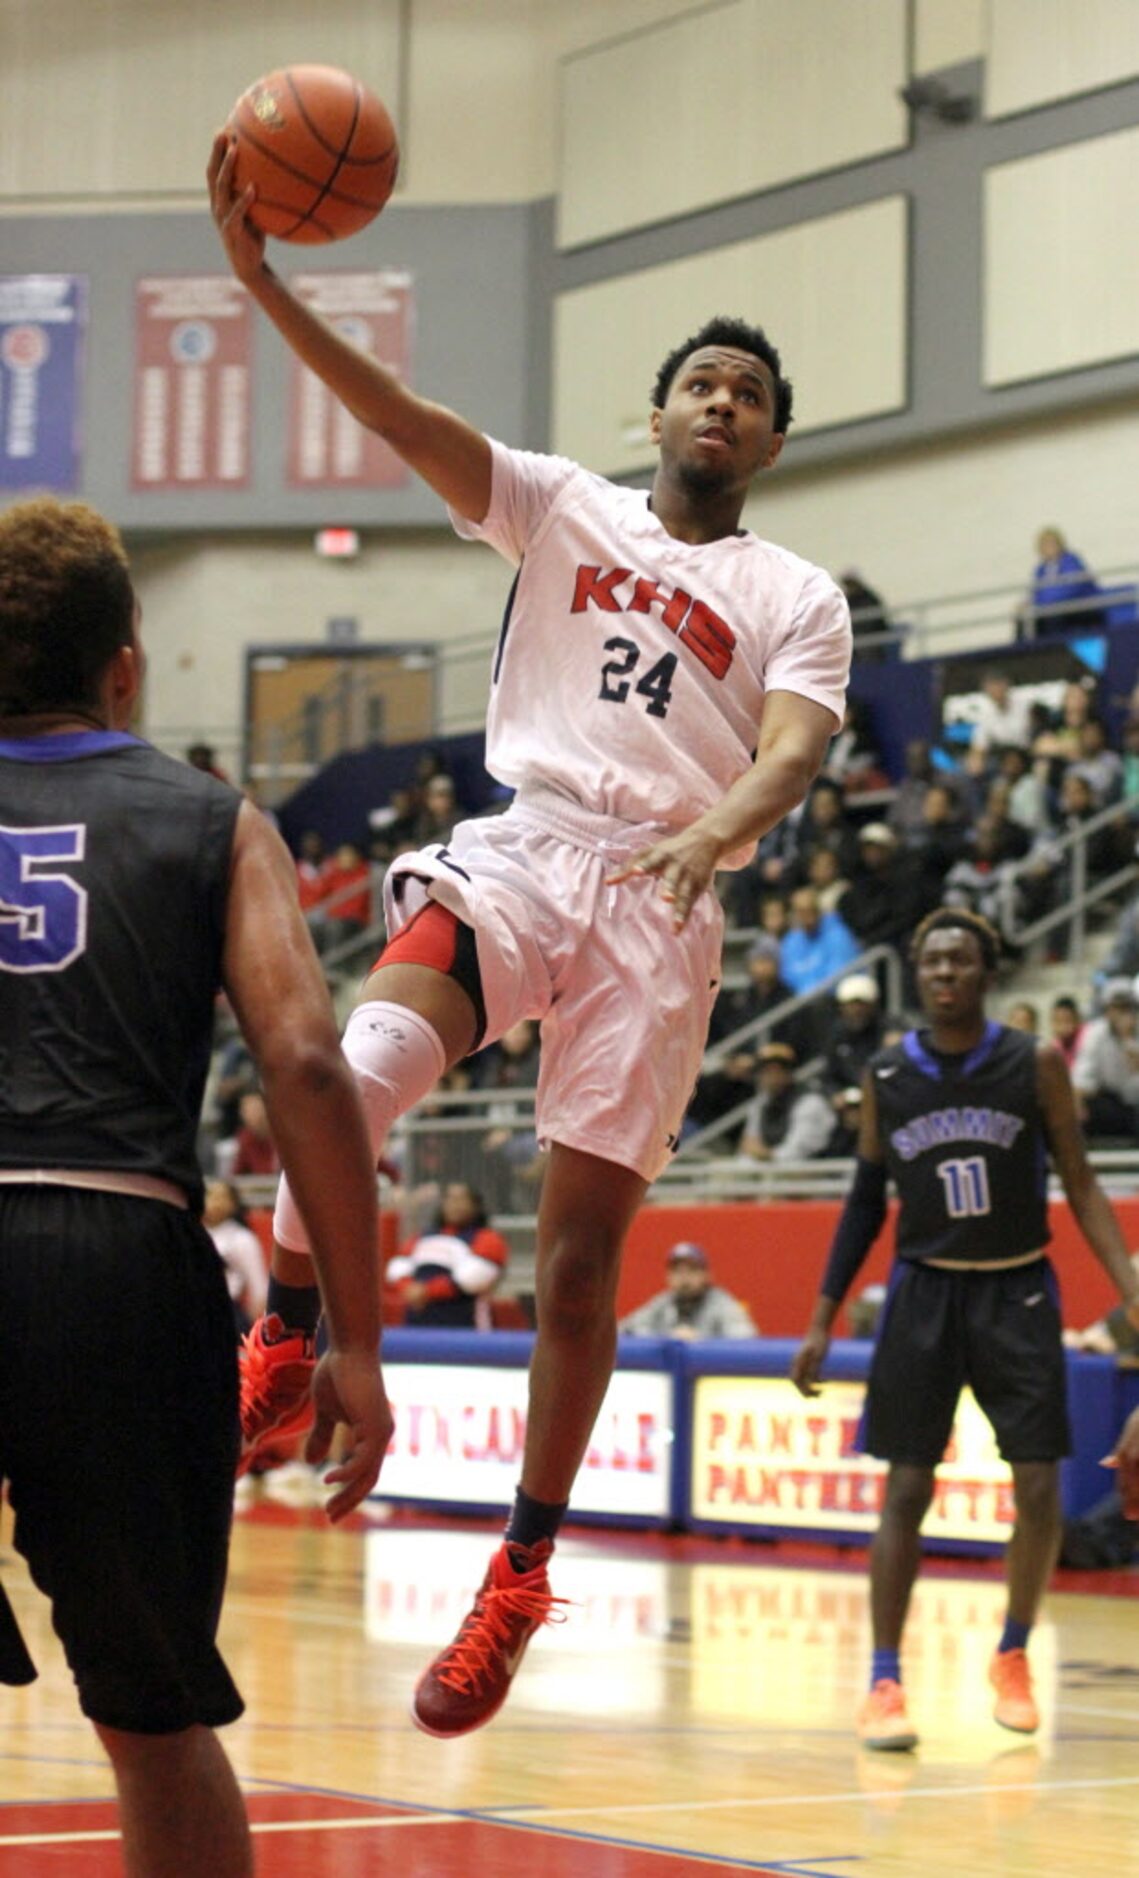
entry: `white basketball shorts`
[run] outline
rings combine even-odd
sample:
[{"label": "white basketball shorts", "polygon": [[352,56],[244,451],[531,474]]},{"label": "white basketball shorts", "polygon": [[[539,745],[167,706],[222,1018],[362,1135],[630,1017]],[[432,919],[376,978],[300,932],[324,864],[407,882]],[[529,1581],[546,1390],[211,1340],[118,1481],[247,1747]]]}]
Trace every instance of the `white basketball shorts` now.
[{"label": "white basketball shorts", "polygon": [[558,1142],[624,1165],[651,1182],[669,1162],[700,1067],[711,1011],[720,980],[723,914],[714,892],[703,893],[681,933],[672,931],[672,912],[655,877],[641,875],[608,887],[606,877],[662,836],[663,829],[597,816],[546,789],[521,793],[502,816],[459,823],[449,843],[396,857],[385,880],[385,908],[391,937],[432,897],[473,929],[487,1014],[487,1044],[524,1017],[540,1022],[541,1055],[536,1104],[537,1133],[542,1147]]}]

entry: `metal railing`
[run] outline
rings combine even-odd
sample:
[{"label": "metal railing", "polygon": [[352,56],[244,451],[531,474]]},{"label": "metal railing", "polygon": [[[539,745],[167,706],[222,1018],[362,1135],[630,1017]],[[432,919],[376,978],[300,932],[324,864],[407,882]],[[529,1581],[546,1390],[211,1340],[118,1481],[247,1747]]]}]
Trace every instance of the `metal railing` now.
[{"label": "metal railing", "polygon": [[[1018,862],[1006,862],[996,889],[1001,935],[1012,944],[1027,949],[1058,930],[1067,930],[1070,957],[1080,959],[1085,945],[1089,910],[1124,894],[1139,884],[1139,861],[1135,860],[1097,881],[1089,881],[1088,844],[1091,838],[1122,819],[1137,824],[1132,808],[1139,814],[1139,806],[1117,801],[1104,807],[1076,827],[1053,838],[1045,836],[1041,846]],[[1032,920],[1021,922],[1018,905],[1022,882],[1039,878],[1042,863],[1051,864],[1051,872],[1059,874],[1070,855],[1069,891],[1063,903]]]},{"label": "metal railing", "polygon": [[[901,1006],[902,969],[896,948],[887,944],[879,944],[869,949],[831,974],[807,991],[793,995],[771,1011],[747,1023],[709,1047],[705,1054],[703,1067],[706,1072],[719,1069],[727,1059],[741,1049],[762,1041],[773,1029],[797,1014],[813,1007],[843,979],[854,974],[875,976],[879,965],[882,969],[886,995],[883,1008],[897,1009]],[[758,936],[757,931],[736,929],[732,936],[735,941],[746,939],[749,943]]]}]

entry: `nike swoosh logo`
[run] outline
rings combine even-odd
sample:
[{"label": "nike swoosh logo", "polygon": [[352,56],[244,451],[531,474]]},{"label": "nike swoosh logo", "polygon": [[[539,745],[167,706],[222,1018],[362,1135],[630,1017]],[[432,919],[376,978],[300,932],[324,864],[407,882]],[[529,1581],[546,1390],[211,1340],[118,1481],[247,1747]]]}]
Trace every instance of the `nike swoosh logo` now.
[{"label": "nike swoosh logo", "polygon": [[887,1079],[897,1074],[897,1066],[880,1067],[875,1074],[881,1079]]},{"label": "nike swoosh logo", "polygon": [[1025,1298],[1024,1301],[1026,1308],[1030,1308],[1036,1305],[1043,1300],[1045,1294],[1041,1291],[1033,1294]]},{"label": "nike swoosh logo", "polygon": [[504,1654],[503,1663],[508,1677],[513,1678],[523,1658],[529,1638],[525,1638],[512,1655]]}]

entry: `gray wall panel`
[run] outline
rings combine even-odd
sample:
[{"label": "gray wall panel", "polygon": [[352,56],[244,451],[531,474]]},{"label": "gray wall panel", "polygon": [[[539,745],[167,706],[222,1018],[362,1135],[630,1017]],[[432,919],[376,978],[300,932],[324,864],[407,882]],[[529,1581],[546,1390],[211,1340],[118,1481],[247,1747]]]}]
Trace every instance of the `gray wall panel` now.
[{"label": "gray wall panel", "polygon": [[[86,274],[90,283],[84,422],[84,495],[132,531],[315,525],[331,519],[360,524],[406,526],[440,520],[440,503],[415,479],[400,490],[293,490],[285,487],[287,350],[263,314],[255,315],[253,373],[253,481],[249,490],[134,492],[130,487],[135,281],[142,276],[224,272],[226,263],[211,222],[204,213],[0,218],[0,273],[60,272]],[[549,251],[549,205],[415,209],[396,206],[350,243],[313,248],[270,243],[272,264],[284,275],[312,270],[409,268],[415,289],[414,382],[429,395],[458,408],[473,422],[516,442],[540,446],[547,428],[548,396],[534,387],[548,381],[549,301],[535,257]]]}]

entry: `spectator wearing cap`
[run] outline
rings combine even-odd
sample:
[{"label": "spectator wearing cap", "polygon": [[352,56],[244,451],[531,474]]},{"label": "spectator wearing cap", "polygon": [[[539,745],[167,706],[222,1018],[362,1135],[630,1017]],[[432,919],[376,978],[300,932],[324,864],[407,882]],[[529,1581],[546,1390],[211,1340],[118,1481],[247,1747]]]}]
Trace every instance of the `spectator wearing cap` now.
[{"label": "spectator wearing cap", "polygon": [[809,992],[853,962],[860,951],[856,939],[840,913],[823,914],[816,891],[811,886],[801,886],[790,897],[790,927],[780,943],[780,975],[795,993]]},{"label": "spectator wearing cap", "polygon": [[841,979],[834,993],[836,1009],[832,1030],[825,1049],[825,1061],[821,1081],[824,1092],[833,1100],[837,1110],[840,1095],[861,1083],[863,1072],[870,1058],[881,1046],[881,1016],[879,990],[875,978],[867,973],[854,973]]},{"label": "spectator wearing cap", "polygon": [[619,1323],[621,1333],[637,1336],[669,1337],[687,1341],[715,1338],[738,1339],[755,1337],[759,1334],[746,1304],[712,1282],[709,1257],[703,1246],[690,1242],[674,1244],[666,1256],[666,1287]]},{"label": "spectator wearing cap", "polygon": [[884,822],[869,822],[859,833],[859,865],[837,911],[863,948],[881,944],[904,945],[916,921],[919,903],[913,868],[909,867],[891,828]]},{"label": "spectator wearing cap", "polygon": [[823,1158],[830,1159],[838,1158],[853,1159],[857,1156],[859,1134],[861,1125],[863,1097],[861,1087],[852,1085],[838,1092],[834,1099],[834,1117],[831,1135],[823,1152]]},{"label": "spectator wearing cap", "polygon": [[1114,1137],[1134,1138],[1139,1110],[1139,1006],[1131,979],[1117,978],[1108,981],[1104,988],[1102,1013],[1085,1024],[1075,1055],[1072,1077],[1085,1133],[1091,1138]]},{"label": "spectator wearing cap", "polygon": [[[796,995],[780,975],[780,941],[770,934],[759,933],[753,941],[746,956],[747,984],[738,990],[723,990],[714,1005],[709,1041],[715,1044],[743,1027],[768,1016]],[[809,1025],[801,1013],[774,1024],[766,1033],[772,1041],[788,1042],[799,1052],[805,1049],[810,1034]]]},{"label": "spectator wearing cap", "polygon": [[825,1151],[833,1130],[834,1117],[831,1105],[819,1091],[795,1083],[796,1054],[789,1045],[771,1042],[760,1047],[756,1071],[758,1090],[745,1116],[739,1154],[750,1159],[780,1163],[794,1163],[817,1158]]}]

